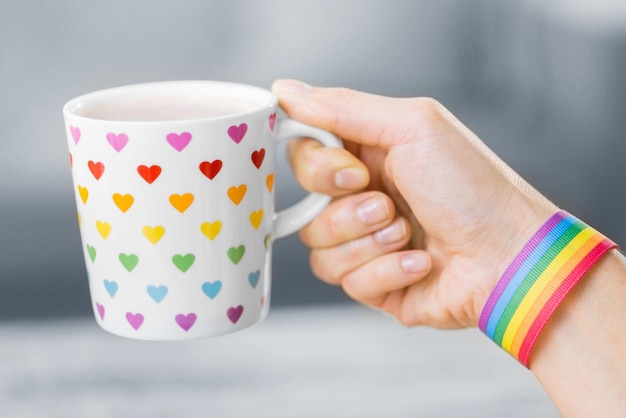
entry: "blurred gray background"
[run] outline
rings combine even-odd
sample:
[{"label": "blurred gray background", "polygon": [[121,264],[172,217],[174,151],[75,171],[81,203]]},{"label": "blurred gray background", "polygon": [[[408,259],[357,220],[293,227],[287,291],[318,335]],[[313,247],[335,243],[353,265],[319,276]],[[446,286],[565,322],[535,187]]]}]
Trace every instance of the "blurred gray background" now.
[{"label": "blurred gray background", "polygon": [[[392,96],[432,96],[440,100],[510,164],[550,198],[621,243],[626,244],[625,131],[626,127],[626,3],[619,0],[528,1],[464,0],[241,1],[143,0],[82,1],[1,0],[0,5],[0,215],[0,319],[91,315],[75,212],[61,108],[68,99],[93,90],[132,83],[176,79],[210,79],[240,82],[269,87],[275,78],[291,77],[326,86],[344,86]],[[345,302],[342,292],[317,282],[309,272],[307,250],[293,237],[276,242],[273,305]],[[279,206],[283,207],[303,195],[283,162],[279,170]]]},{"label": "blurred gray background", "polygon": [[[626,3],[622,0],[272,0],[268,1],[122,0],[0,0],[0,373],[0,416],[121,417],[217,416],[354,417],[407,416],[551,417],[559,415],[531,376],[475,330],[453,333],[393,326],[384,317],[353,308],[340,290],[318,282],[309,272],[307,251],[294,236],[276,242],[272,319],[254,330],[225,339],[188,343],[146,345],[105,335],[93,324],[77,223],[61,107],[71,97],[98,89],[139,82],[181,79],[216,79],[269,87],[275,78],[290,77],[325,86],[343,86],[391,96],[433,96],[447,106],[507,162],[556,203],[595,226],[622,245],[626,245],[626,143]],[[283,161],[278,169],[278,206],[285,207],[303,195]]]}]

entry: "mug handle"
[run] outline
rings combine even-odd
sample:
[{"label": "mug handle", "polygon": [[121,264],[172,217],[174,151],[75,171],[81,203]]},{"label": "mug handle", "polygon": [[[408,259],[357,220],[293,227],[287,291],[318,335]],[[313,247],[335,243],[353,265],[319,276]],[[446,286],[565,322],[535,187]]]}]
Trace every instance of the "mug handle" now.
[{"label": "mug handle", "polygon": [[[307,196],[295,204],[274,214],[273,221],[273,238],[277,239],[293,233],[300,229],[315,218],[330,202],[332,198],[329,196],[317,193],[309,193]],[[310,137],[318,141],[324,146],[334,148],[343,148],[342,142],[334,135],[327,131],[307,125],[291,119],[283,119],[278,122],[278,127],[276,136],[276,140],[279,141],[297,137]]]}]

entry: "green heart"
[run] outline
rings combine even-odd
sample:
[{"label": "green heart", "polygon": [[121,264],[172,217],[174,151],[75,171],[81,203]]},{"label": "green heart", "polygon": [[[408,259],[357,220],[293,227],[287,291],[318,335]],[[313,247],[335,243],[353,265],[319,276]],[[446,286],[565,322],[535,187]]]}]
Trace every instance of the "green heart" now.
[{"label": "green heart", "polygon": [[92,262],[94,262],[96,257],[96,249],[88,244],[86,246],[88,252],[89,258],[90,258]]},{"label": "green heart", "polygon": [[137,265],[139,260],[138,256],[134,254],[130,254],[120,253],[119,255],[119,259],[121,263],[128,272],[131,272]]},{"label": "green heart", "polygon": [[172,262],[177,268],[183,272],[185,272],[192,266],[195,261],[195,257],[193,254],[189,254],[183,255],[177,254],[172,257]]},{"label": "green heart", "polygon": [[271,234],[267,234],[264,239],[264,241],[265,249],[268,250],[271,244]]},{"label": "green heart", "polygon": [[228,249],[227,254],[230,260],[236,265],[239,263],[243,256],[245,252],[245,245],[241,245],[237,247],[232,247]]}]

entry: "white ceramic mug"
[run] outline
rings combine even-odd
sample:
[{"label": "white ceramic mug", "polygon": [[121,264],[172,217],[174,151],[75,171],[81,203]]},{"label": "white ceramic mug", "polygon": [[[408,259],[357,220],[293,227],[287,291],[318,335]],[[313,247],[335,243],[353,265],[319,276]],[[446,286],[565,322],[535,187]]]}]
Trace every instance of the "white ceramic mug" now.
[{"label": "white ceramic mug", "polygon": [[267,315],[270,300],[272,240],[294,232],[312,220],[331,200],[326,196],[313,193],[286,210],[275,213],[275,176],[274,153],[276,140],[302,136],[312,137],[329,147],[341,147],[341,142],[330,133],[289,119],[277,119],[277,99],[270,91],[252,86],[210,81],[177,81],[133,85],[94,92],[71,100],[63,107],[81,235],[95,318],[103,329],[124,337],[151,340],[180,340],[217,336],[243,329],[259,322]]}]

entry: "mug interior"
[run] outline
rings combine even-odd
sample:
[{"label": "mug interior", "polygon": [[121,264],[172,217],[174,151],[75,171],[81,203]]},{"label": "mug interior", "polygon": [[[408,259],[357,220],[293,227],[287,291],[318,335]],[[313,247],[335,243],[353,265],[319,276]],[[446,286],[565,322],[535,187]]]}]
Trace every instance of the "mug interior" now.
[{"label": "mug interior", "polygon": [[[165,122],[176,120],[212,119],[236,115],[243,115],[256,112],[262,109],[274,107],[278,100],[270,91],[258,87],[234,83],[211,81],[171,81],[130,85],[102,90],[77,97],[66,103],[63,109],[64,113],[83,118],[130,122]],[[175,117],[167,117],[155,119],[148,119],[116,116],[124,113],[124,107],[137,107],[146,106],[148,113],[152,107],[156,111],[160,104],[177,104],[184,106],[212,106],[217,111],[203,113],[193,112]],[[109,112],[113,117],[103,116]]]}]

